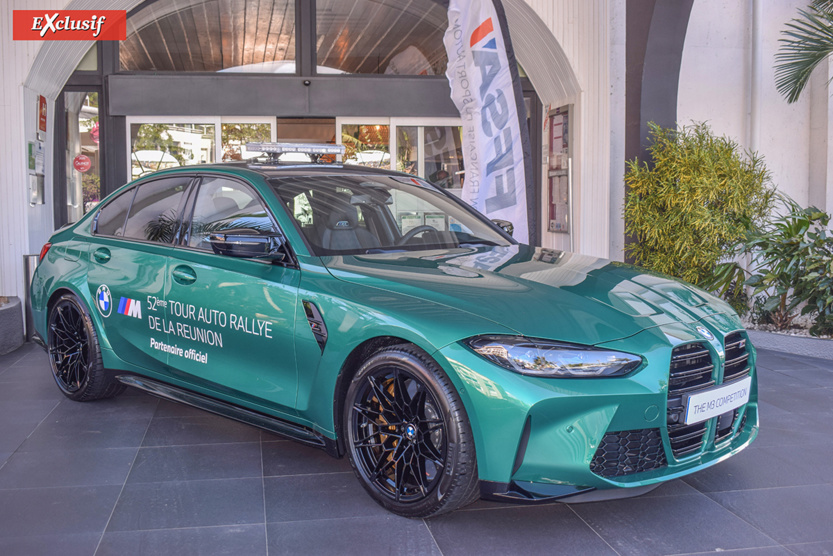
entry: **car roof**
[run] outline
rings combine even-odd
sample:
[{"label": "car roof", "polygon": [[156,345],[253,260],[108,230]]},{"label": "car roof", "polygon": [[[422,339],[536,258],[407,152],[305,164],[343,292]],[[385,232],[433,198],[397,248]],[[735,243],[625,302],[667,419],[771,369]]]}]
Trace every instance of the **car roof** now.
[{"label": "car roof", "polygon": [[236,161],[219,163],[194,165],[168,169],[167,172],[197,172],[209,170],[241,170],[257,173],[267,178],[336,174],[343,175],[367,175],[372,174],[379,175],[416,177],[409,174],[380,168],[376,168],[358,165],[347,165],[336,163],[257,163]]}]

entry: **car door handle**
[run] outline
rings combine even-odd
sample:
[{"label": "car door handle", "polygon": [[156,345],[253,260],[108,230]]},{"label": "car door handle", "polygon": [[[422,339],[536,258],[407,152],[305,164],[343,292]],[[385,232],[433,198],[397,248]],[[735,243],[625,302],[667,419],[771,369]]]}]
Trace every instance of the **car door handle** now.
[{"label": "car door handle", "polygon": [[94,259],[98,262],[103,264],[108,262],[111,258],[111,254],[109,250],[105,248],[98,248],[93,254]]},{"label": "car door handle", "polygon": [[189,285],[195,282],[197,278],[196,272],[190,267],[182,265],[175,267],[172,273],[174,280],[180,284],[185,285]]}]

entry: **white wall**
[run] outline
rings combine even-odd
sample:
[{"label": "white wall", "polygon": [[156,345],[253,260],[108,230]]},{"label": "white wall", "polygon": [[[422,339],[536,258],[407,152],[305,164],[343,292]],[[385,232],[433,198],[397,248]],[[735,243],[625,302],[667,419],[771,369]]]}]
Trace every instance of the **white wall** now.
[{"label": "white wall", "polygon": [[610,174],[609,235],[609,258],[620,261],[624,261],[625,231],[623,212],[625,189],[624,179],[625,165],[625,128],[626,100],[626,0],[610,0],[610,22],[609,69],[610,80],[609,89],[610,115]]},{"label": "white wall", "polygon": [[827,183],[829,123],[826,79],[815,79],[796,104],[788,104],[775,88],[774,59],[785,23],[797,15],[797,10],[808,5],[805,0],[783,0],[776,2],[764,0],[697,0],[693,6],[682,59],[678,101],[678,124],[707,121],[714,131],[738,141],[744,148],[756,151],[763,156],[777,188],[802,204],[830,198],[830,187]]},{"label": "white wall", "polygon": [[[581,91],[573,118],[573,166],[574,194],[572,210],[575,220],[573,244],[574,250],[586,254],[604,257],[610,256],[611,212],[620,210],[611,206],[611,153],[610,42],[610,2],[606,0],[526,0],[552,32],[566,55],[577,77]],[[543,242],[546,247],[564,248],[564,235],[545,232]],[[541,203],[548,202],[545,195]]]},{"label": "white wall", "polygon": [[[24,95],[23,83],[42,43],[35,41],[13,41],[12,14],[14,9],[32,9],[31,0],[4,0],[0,5],[0,74],[3,78],[0,84],[0,295],[24,298],[23,261],[24,254],[37,253],[42,245],[31,245],[28,232],[30,219],[47,222],[51,230],[51,195],[45,195],[48,204],[30,207],[28,201],[28,162],[27,141],[33,138],[36,124],[34,100],[38,92]],[[62,7],[66,0],[43,0],[38,2],[38,8],[51,9]],[[50,102],[48,130],[53,126],[54,107]],[[51,153],[47,151],[47,163]]]},{"label": "white wall", "polygon": [[[39,253],[42,246],[52,234],[54,222],[53,203],[53,159],[54,103],[48,101],[48,119],[46,139],[43,143],[45,159],[45,176],[44,181],[43,204],[26,204],[26,211],[28,248],[27,252],[31,254]],[[22,99],[24,110],[24,141],[37,141],[36,128],[38,102],[39,94],[25,87],[21,87]]]},{"label": "white wall", "polygon": [[828,59],[826,63],[820,65],[812,74],[807,93],[810,97],[810,154],[808,204],[820,208],[833,215],[833,142],[830,137],[833,120],[833,104],[831,100],[828,82],[833,74],[833,60]]}]

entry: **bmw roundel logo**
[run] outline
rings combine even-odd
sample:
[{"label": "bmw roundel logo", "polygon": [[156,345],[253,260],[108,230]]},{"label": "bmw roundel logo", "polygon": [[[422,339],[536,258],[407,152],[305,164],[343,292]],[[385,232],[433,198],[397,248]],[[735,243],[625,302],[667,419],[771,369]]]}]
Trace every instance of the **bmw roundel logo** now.
[{"label": "bmw roundel logo", "polygon": [[708,340],[714,340],[714,336],[709,330],[702,326],[697,326],[696,329],[700,334]]},{"label": "bmw roundel logo", "polygon": [[102,316],[107,317],[110,315],[112,306],[112,297],[108,286],[102,284],[98,289],[96,293],[96,300],[95,302],[98,309]]}]

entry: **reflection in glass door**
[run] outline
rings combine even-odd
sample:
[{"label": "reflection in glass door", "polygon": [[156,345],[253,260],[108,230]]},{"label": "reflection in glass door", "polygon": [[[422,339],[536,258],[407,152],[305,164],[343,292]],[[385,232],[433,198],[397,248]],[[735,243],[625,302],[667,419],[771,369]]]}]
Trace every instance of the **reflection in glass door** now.
[{"label": "reflection in glass door", "polygon": [[248,142],[267,142],[276,140],[275,117],[151,117],[127,117],[130,140],[128,151],[131,167],[129,179],[134,179],[152,172],[173,167],[212,163],[216,161],[228,161],[245,160],[259,156],[260,152],[250,152],[245,148]]},{"label": "reflection in glass door", "polygon": [[251,153],[247,151],[246,144],[250,142],[268,142],[272,139],[271,134],[272,126],[267,123],[221,123],[222,161],[240,161],[256,156],[260,153]]},{"label": "reflection in glass door", "polygon": [[211,163],[215,161],[215,124],[195,121],[180,121],[170,118],[165,121],[153,121],[129,124],[130,140],[131,180],[149,173],[172,167]]},{"label": "reflection in glass door", "polygon": [[345,145],[345,153],[342,158],[344,165],[356,165],[379,168],[391,168],[390,129],[389,120],[385,118],[361,118],[357,119],[339,118],[337,124],[340,131],[337,143]]},{"label": "reflection in glass door", "polygon": [[65,92],[64,96],[67,124],[66,160],[67,214],[67,222],[75,222],[99,203],[100,198],[99,145],[98,92]]},{"label": "reflection in glass door", "polygon": [[462,152],[462,131],[459,118],[337,118],[336,125],[338,143],[343,144],[346,150],[343,163],[391,169],[422,177],[461,196],[465,176]]},{"label": "reflection in glass door", "polygon": [[258,152],[249,152],[246,148],[247,142],[274,142],[276,138],[275,117],[221,117],[220,132],[218,140],[219,150],[217,157],[222,161],[235,161],[246,160],[262,155]]},{"label": "reflection in glass door", "polygon": [[417,175],[456,194],[461,195],[465,176],[462,152],[462,132],[459,119],[447,118],[439,118],[435,119],[421,118],[416,119],[392,118],[391,123],[395,132],[391,147],[396,153],[396,170]]}]

